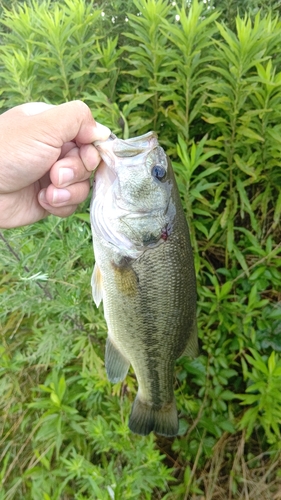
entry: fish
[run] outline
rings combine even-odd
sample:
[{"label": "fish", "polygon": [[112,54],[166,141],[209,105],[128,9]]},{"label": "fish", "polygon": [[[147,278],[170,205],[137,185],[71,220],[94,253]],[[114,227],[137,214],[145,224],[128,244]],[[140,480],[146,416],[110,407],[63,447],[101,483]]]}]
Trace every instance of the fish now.
[{"label": "fish", "polygon": [[91,283],[94,302],[98,308],[102,300],[108,331],[105,350],[105,367],[109,381],[116,383],[124,380],[131,364],[138,383],[138,390],[129,419],[129,427],[132,432],[144,436],[151,432],[172,438],[178,434],[179,424],[174,391],[174,367],[176,360],[182,356],[198,356],[198,343],[196,313],[196,279],[189,231],[171,163],[163,148],[159,145],[156,133],[149,132],[140,136],[123,140],[113,134],[105,141],[94,142],[102,160],[95,174],[90,212],[95,262]]}]

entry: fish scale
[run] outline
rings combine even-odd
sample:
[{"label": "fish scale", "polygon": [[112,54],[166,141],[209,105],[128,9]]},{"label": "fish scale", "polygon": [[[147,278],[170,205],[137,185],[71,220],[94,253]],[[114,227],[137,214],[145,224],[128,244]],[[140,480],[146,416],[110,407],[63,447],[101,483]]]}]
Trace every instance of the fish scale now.
[{"label": "fish scale", "polygon": [[[186,354],[196,356],[198,351],[196,321],[196,282],[188,228],[171,165],[153,132],[144,136],[123,141],[114,137],[96,145],[105,163],[96,175],[91,208],[91,215],[94,250],[96,263],[93,278],[93,296],[97,305],[103,300],[105,317],[108,328],[108,337],[106,346],[105,363],[109,380],[116,382],[124,379],[131,363],[138,382],[138,392],[129,420],[129,427],[133,432],[144,435],[152,431],[168,436],[175,436],[178,431],[178,419],[173,389],[175,359]],[[166,170],[163,181],[153,178],[152,169],[160,159]],[[145,201],[136,190],[137,180],[146,190]],[[106,186],[104,180],[107,167],[115,175]],[[124,196],[122,200],[122,210],[118,212],[120,203],[120,191]],[[157,211],[154,215],[155,197],[157,195]],[[105,234],[101,229],[103,223],[108,228]],[[103,200],[110,200],[110,209],[106,204]],[[119,154],[114,156],[114,146]],[[123,163],[122,146],[125,152]],[[126,154],[130,152],[130,163]],[[119,185],[125,178],[127,183]]]}]

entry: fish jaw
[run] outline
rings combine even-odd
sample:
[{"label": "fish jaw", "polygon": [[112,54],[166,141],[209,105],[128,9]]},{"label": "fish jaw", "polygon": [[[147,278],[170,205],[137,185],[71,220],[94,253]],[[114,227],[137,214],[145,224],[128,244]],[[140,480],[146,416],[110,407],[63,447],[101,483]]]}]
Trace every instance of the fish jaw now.
[{"label": "fish jaw", "polygon": [[99,152],[102,158],[111,169],[117,169],[119,163],[126,160],[128,158],[134,157],[142,154],[146,155],[158,146],[157,134],[153,132],[149,132],[139,137],[123,140],[118,138],[112,133],[106,141],[95,141],[94,145]]}]

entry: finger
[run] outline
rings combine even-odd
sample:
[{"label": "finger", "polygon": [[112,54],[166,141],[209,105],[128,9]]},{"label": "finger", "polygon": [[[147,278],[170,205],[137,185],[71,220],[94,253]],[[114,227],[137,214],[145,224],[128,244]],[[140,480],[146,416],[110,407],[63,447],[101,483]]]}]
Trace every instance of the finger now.
[{"label": "finger", "polygon": [[44,176],[43,175],[39,181],[38,180],[40,189],[45,188],[47,188],[50,184],[51,183],[50,178],[50,174],[48,171]]},{"label": "finger", "polygon": [[62,145],[61,150],[61,151],[60,155],[58,159],[60,159],[64,157],[73,149],[77,148],[77,145],[73,140]]},{"label": "finger", "polygon": [[55,213],[50,209],[55,208],[59,208],[69,206],[77,205],[82,202],[86,200],[90,190],[90,184],[89,179],[81,182],[71,185],[66,188],[57,188],[52,184],[47,188],[40,191],[38,198],[40,205],[51,213]]},{"label": "finger", "polygon": [[48,216],[50,214],[63,218],[65,218],[73,214],[76,210],[78,206],[79,205],[68,205],[66,206],[58,207],[50,206],[49,205],[47,209],[44,209],[48,212]]},{"label": "finger", "polygon": [[51,169],[50,174],[51,183],[58,188],[66,187],[86,180],[90,177],[91,173],[87,171],[78,153],[77,152],[72,155],[59,160],[55,163]]},{"label": "finger", "polygon": [[89,145],[82,145],[80,148],[80,156],[86,169],[90,172],[91,172],[96,169],[99,164],[101,160],[101,158],[98,151],[92,144],[87,144]]},{"label": "finger", "polygon": [[83,145],[80,149],[76,148],[69,150],[65,157],[57,161],[53,166],[50,172],[50,178],[55,187],[66,187],[72,184],[88,179],[90,176],[92,171],[99,165],[101,158],[96,148],[92,145]]},{"label": "finger", "polygon": [[78,148],[74,148],[69,151],[66,156],[55,163],[51,169],[50,174],[50,178],[55,187],[59,188],[68,186],[75,183],[80,182],[89,178],[92,170],[96,168],[100,162],[100,157],[98,152],[94,146],[90,145],[85,147],[85,154],[83,151],[83,162],[80,156],[81,152]]},{"label": "finger", "polygon": [[[110,130],[106,127],[96,122],[93,118],[89,107],[81,101],[76,100],[61,104],[57,106],[53,106],[39,114],[32,115],[32,120],[36,122],[38,132],[44,137],[49,136],[49,143],[56,147],[61,147],[64,143],[76,140],[82,144],[89,144],[97,140],[106,140],[110,134]],[[44,114],[44,121],[42,119]]]}]

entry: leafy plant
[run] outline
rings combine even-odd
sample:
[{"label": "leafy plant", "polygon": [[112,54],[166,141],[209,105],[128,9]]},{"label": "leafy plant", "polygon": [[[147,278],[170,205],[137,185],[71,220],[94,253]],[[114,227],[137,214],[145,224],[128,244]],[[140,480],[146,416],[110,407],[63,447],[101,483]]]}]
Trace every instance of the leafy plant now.
[{"label": "leafy plant", "polygon": [[[241,428],[246,428],[248,437],[252,433],[254,426],[261,425],[264,429],[269,443],[275,443],[280,441],[281,407],[281,396],[280,392],[281,372],[281,362],[272,350],[272,352],[266,363],[264,359],[253,349],[251,349],[252,356],[246,355],[243,361],[243,370],[245,379],[250,382],[245,394],[239,396],[243,404],[252,406],[245,413],[239,424]],[[252,368],[251,372],[248,368],[247,361]]]},{"label": "leafy plant", "polygon": [[133,372],[128,375],[124,384],[109,384],[103,365],[106,328],[102,313],[94,307],[90,289],[93,260],[88,199],[67,221],[52,217],[31,226],[0,232],[0,481],[0,499],[143,499],[238,499],[272,500],[280,488],[280,337],[281,308],[280,303],[281,262],[280,227],[281,205],[280,165],[280,120],[281,112],[280,73],[280,21],[275,2],[249,0],[242,2],[219,0],[185,2],[181,7],[164,0],[98,2],[98,5],[82,0],[1,3],[0,85],[2,111],[25,101],[42,100],[56,104],[71,99],[82,99],[91,106],[96,119],[109,126],[115,133],[127,138],[154,128],[172,160],[184,209],[190,225],[198,283],[198,322],[202,353],[196,360],[180,359],[176,367],[175,384],[180,421],[180,434],[174,441],[152,436],[144,438],[131,434],[126,424],[136,389]]}]

